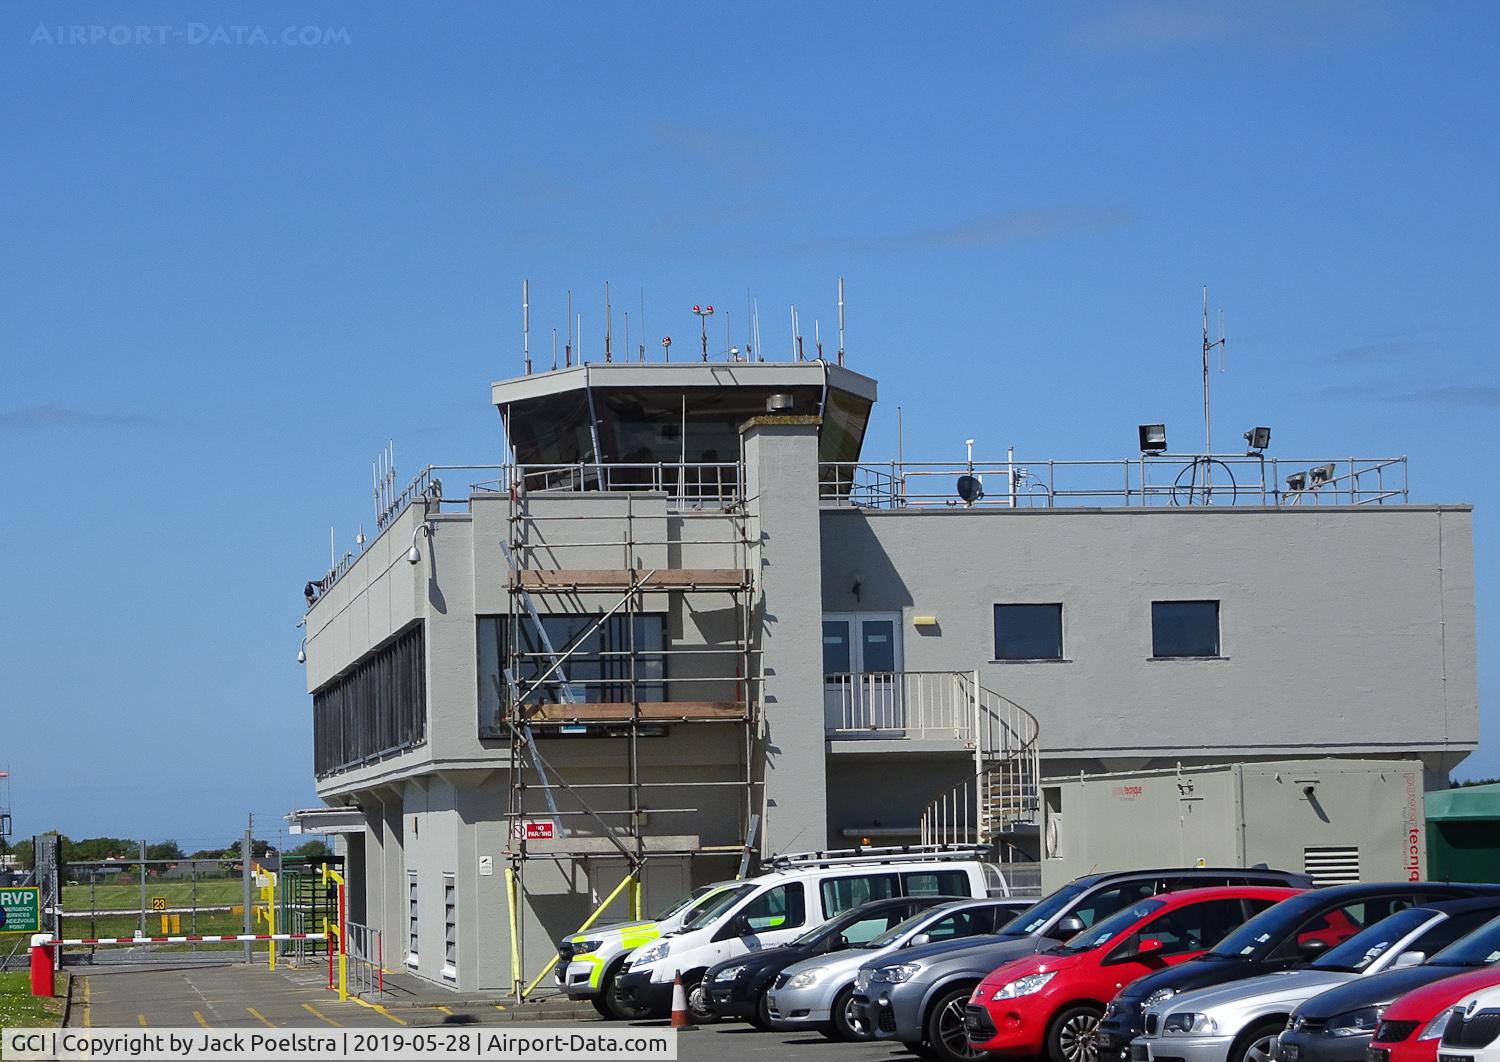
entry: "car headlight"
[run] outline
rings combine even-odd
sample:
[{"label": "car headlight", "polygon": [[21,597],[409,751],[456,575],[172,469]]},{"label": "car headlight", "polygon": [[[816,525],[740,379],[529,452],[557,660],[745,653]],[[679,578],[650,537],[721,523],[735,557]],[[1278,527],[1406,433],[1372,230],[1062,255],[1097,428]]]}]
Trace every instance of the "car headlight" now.
[{"label": "car headlight", "polygon": [[603,940],[582,940],[571,942],[572,951],[574,955],[587,954],[598,950],[603,944]]},{"label": "car headlight", "polygon": [[1147,1008],[1153,1007],[1174,997],[1178,992],[1172,988],[1163,988],[1152,992],[1145,998],[1143,1005]]},{"label": "car headlight", "polygon": [[734,980],[742,974],[748,967],[744,964],[740,964],[727,967],[720,970],[714,976],[714,981],[730,981]]},{"label": "car headlight", "polygon": [[1448,1008],[1441,1012],[1422,1028],[1417,1037],[1418,1040],[1425,1041],[1437,1040],[1441,1038],[1453,1012]]},{"label": "car headlight", "polygon": [[827,970],[823,967],[816,967],[796,973],[788,982],[786,987],[792,989],[799,989],[808,987],[816,983]]},{"label": "car headlight", "polygon": [[915,962],[877,968],[871,975],[871,982],[896,983],[902,983],[908,981],[921,970],[921,966]]},{"label": "car headlight", "polygon": [[670,949],[670,942],[662,941],[647,948],[632,959],[631,966],[638,966],[656,961],[666,957]]},{"label": "car headlight", "polygon": [[1219,1030],[1218,1022],[1208,1014],[1199,1012],[1179,1012],[1167,1016],[1163,1022],[1162,1027],[1164,1034],[1186,1035],[1216,1035]]},{"label": "car headlight", "polygon": [[1341,1037],[1372,1035],[1378,1023],[1383,1007],[1370,1006],[1339,1014],[1330,1019],[1325,1029],[1328,1035]]},{"label": "car headlight", "polygon": [[1019,978],[1004,985],[993,993],[991,998],[994,1002],[1033,994],[1039,991],[1056,976],[1055,972],[1051,972],[1032,974]]}]

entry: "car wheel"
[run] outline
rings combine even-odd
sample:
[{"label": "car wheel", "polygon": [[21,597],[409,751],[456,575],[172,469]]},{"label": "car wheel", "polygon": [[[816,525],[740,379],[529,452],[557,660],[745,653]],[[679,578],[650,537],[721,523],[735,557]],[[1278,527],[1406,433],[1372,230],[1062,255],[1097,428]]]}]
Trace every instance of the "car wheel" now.
[{"label": "car wheel", "polygon": [[969,1062],[990,1057],[988,1052],[978,1051],[970,1045],[964,1025],[964,1008],[973,991],[971,986],[949,990],[941,994],[931,1007],[925,1026],[926,1042],[934,1056],[947,1062]]},{"label": "car wheel", "polygon": [[835,1039],[847,1041],[868,1041],[873,1039],[873,1033],[858,1014],[853,1001],[854,990],[852,984],[841,990],[835,997],[831,1006],[832,1031]]},{"label": "car wheel", "polygon": [[752,1016],[749,1023],[761,1031],[771,1031],[772,1029],[767,993],[762,992],[758,999]]},{"label": "car wheel", "polygon": [[1046,1041],[1046,1053],[1050,1062],[1097,1062],[1098,1057],[1096,1035],[1097,1027],[1102,1017],[1102,1009],[1086,1005],[1077,1005],[1066,1008],[1055,1017],[1049,1026]]},{"label": "car wheel", "polygon": [[593,999],[595,1004],[607,1018],[623,1021],[636,1021],[651,1017],[649,1007],[633,1006],[621,999],[616,987],[616,974],[619,970],[617,966],[607,972],[601,983],[601,994]]},{"label": "car wheel", "polygon": [[607,1020],[613,1018],[607,997],[602,993],[589,997],[590,1002],[601,1017]]},{"label": "car wheel", "polygon": [[1248,1029],[1237,1038],[1228,1055],[1227,1062],[1271,1062],[1276,1052],[1276,1041],[1285,1024],[1285,1019],[1262,1022]]},{"label": "car wheel", "polygon": [[686,988],[688,1009],[695,1024],[712,1024],[719,1021],[719,1017],[709,1004],[705,988],[701,977]]}]

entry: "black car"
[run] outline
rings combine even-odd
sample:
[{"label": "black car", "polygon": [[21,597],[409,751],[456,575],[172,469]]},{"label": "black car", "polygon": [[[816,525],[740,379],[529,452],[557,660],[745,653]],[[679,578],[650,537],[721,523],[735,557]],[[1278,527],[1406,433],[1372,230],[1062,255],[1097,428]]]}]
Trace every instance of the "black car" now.
[{"label": "black car", "polygon": [[1425,882],[1392,882],[1332,886],[1292,897],[1248,920],[1204,955],[1139,979],[1126,986],[1107,1007],[1095,1033],[1099,1058],[1129,1058],[1129,1042],[1141,1033],[1145,1008],[1185,992],[1304,965],[1332,946],[1401,909],[1426,902],[1472,896],[1500,894],[1500,886]]},{"label": "black car", "polygon": [[973,898],[949,896],[919,896],[890,898],[868,902],[824,922],[785,945],[739,955],[709,968],[703,976],[707,1004],[719,1019],[744,1019],[765,1030],[770,1028],[764,1002],[766,991],[779,973],[787,967],[810,957],[838,950],[876,937],[914,915],[934,905]]},{"label": "black car", "polygon": [[[1500,918],[1493,918],[1474,928],[1472,919],[1494,911],[1495,899],[1475,899],[1440,905],[1449,912],[1449,920],[1435,930],[1453,941],[1424,962],[1359,979],[1312,997],[1294,1011],[1280,1039],[1279,1059],[1283,1062],[1362,1062],[1382,1011],[1399,997],[1424,986],[1472,969],[1490,965],[1500,950]],[[1466,926],[1472,931],[1460,937]]]}]

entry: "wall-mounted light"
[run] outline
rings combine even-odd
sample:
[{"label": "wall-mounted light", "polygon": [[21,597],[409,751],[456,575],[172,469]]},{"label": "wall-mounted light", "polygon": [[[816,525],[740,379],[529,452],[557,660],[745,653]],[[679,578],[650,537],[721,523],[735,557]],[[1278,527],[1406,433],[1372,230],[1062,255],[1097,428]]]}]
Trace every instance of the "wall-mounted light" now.
[{"label": "wall-mounted light", "polygon": [[1167,443],[1166,432],[1164,424],[1144,424],[1138,426],[1139,445],[1140,451],[1144,454],[1157,454],[1163,452],[1167,449]]},{"label": "wall-mounted light", "polygon": [[1255,427],[1245,433],[1244,436],[1252,455],[1258,455],[1269,447],[1271,438],[1271,429],[1267,427]]},{"label": "wall-mounted light", "polygon": [[306,652],[306,648],[307,638],[302,638],[296,658],[299,664],[305,664],[307,659]]},{"label": "wall-mounted light", "polygon": [[1286,476],[1286,482],[1288,490],[1292,492],[1300,492],[1306,490],[1307,480],[1307,473],[1301,471]]},{"label": "wall-mounted light", "polygon": [[423,521],[414,528],[412,535],[410,547],[406,555],[406,559],[410,564],[415,565],[421,561],[421,554],[417,546],[417,537],[425,534],[430,540],[433,530],[430,523]]},{"label": "wall-mounted light", "polygon": [[918,615],[912,617],[912,622],[915,627],[934,627],[938,626],[938,617],[930,615]]}]

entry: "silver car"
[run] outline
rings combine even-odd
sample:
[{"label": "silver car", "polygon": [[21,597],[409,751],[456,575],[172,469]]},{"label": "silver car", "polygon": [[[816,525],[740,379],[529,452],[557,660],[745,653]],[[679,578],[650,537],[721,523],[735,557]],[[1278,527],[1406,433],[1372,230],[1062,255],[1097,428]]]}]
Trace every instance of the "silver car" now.
[{"label": "silver car", "polygon": [[1033,903],[1028,899],[988,899],[945,903],[926,909],[872,939],[837,952],[815,956],[788,967],[779,974],[766,995],[772,1027],[783,1030],[814,1029],[835,1039],[860,1040],[871,1038],[852,1006],[854,980],[860,966],[906,947],[991,933]]},{"label": "silver car", "polygon": [[[1312,997],[1353,980],[1418,963],[1495,916],[1500,904],[1493,897],[1440,902],[1404,909],[1354,934],[1305,967],[1277,972],[1179,994],[1146,1007],[1143,1034],[1131,1043],[1131,1059],[1141,1062],[1265,1062],[1274,1057],[1276,1041],[1292,1011]],[[1351,1028],[1349,1035],[1373,1032],[1375,1016],[1370,1015],[1368,1028]]]}]

